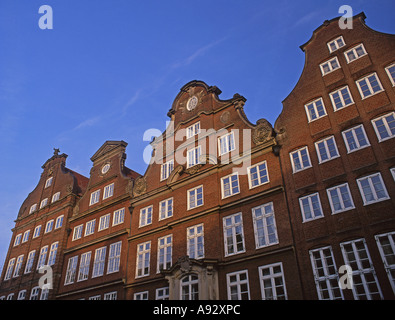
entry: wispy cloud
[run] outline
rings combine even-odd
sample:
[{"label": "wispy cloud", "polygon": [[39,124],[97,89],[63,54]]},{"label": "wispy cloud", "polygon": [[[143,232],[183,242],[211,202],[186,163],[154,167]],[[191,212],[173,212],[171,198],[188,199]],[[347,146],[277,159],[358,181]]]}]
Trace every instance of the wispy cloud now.
[{"label": "wispy cloud", "polygon": [[90,127],[98,123],[101,119],[100,115],[95,117],[91,118],[85,120],[81,122],[76,126],[71,130],[74,131],[84,128],[89,127]]},{"label": "wispy cloud", "polygon": [[321,16],[321,10],[315,10],[317,11],[312,11],[309,13],[305,15],[299,19],[294,23],[293,28],[298,27],[302,25],[310,22],[316,18],[316,17]]},{"label": "wispy cloud", "polygon": [[137,102],[141,95],[142,89],[137,89],[131,98],[124,104],[122,108],[122,112],[125,113],[128,109],[131,106]]}]

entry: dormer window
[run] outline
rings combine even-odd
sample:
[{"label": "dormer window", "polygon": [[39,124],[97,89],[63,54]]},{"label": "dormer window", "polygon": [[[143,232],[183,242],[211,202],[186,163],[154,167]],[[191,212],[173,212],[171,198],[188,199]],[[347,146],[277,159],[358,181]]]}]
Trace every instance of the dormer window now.
[{"label": "dormer window", "polygon": [[45,184],[45,188],[46,188],[52,185],[53,177],[51,177],[47,179]]}]

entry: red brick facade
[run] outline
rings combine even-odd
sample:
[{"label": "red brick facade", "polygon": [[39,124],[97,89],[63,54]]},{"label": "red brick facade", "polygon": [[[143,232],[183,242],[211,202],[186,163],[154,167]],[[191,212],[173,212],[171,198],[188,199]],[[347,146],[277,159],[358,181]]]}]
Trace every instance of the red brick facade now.
[{"label": "red brick facade", "polygon": [[[251,124],[243,112],[246,99],[238,94],[227,100],[220,100],[221,91],[200,81],[192,81],[181,88],[168,114],[171,120],[165,132],[151,143],[153,154],[144,176],[125,167],[126,143],[122,141],[107,141],[91,158],[93,163],[89,179],[65,168],[66,155],[56,154],[46,162],[39,184],[24,202],[18,215],[0,284],[0,297],[7,299],[27,298],[50,299],[211,299],[394,299],[395,265],[392,261],[395,257],[395,147],[394,88],[395,36],[375,32],[365,25],[363,13],[354,17],[352,29],[339,29],[338,18],[325,22],[302,47],[306,57],[304,70],[295,88],[283,102],[283,110],[273,126],[263,118]],[[41,275],[37,271],[39,262],[52,265],[54,285],[47,297],[37,285]],[[344,281],[341,265],[349,265],[353,271],[354,287],[341,290],[338,283]],[[61,196],[39,209],[42,199],[51,199],[58,190]],[[41,233],[33,239],[34,228],[42,224]],[[46,223],[54,220],[53,229],[45,233]],[[53,243],[58,243],[56,255],[49,253]],[[47,255],[40,260],[41,249],[47,246]],[[57,217],[64,215],[63,223],[56,226]],[[29,260],[29,253],[34,250],[35,256]],[[35,202],[39,207],[29,213]],[[22,238],[29,229],[31,236]],[[50,177],[51,185],[44,187]]]}]

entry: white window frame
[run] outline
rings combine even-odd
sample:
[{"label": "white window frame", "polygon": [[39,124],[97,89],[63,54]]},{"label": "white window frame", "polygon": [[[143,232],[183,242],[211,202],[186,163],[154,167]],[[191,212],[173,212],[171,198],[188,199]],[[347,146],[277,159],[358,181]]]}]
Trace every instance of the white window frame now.
[{"label": "white window frame", "polygon": [[16,236],[14,241],[14,245],[13,245],[14,247],[19,245],[21,242],[22,237],[22,233],[21,233],[17,235]]},{"label": "white window frame", "polygon": [[201,224],[195,225],[188,228],[187,229],[187,248],[188,256],[192,259],[200,259],[204,258],[205,254],[204,239],[204,225],[202,222]]},{"label": "white window frame", "polygon": [[115,211],[114,211],[113,215],[113,219],[112,226],[115,226],[123,223],[124,222],[125,212],[125,208],[122,208]]},{"label": "white window frame", "polygon": [[235,142],[234,132],[232,131],[228,133],[223,135],[220,137],[218,137],[218,150],[219,156],[222,156],[227,154],[235,150],[236,149]]},{"label": "white window frame", "polygon": [[[338,57],[334,57],[320,64],[320,68],[322,75],[323,76],[324,76],[336,70],[341,68],[341,66],[337,58]],[[337,67],[335,67],[332,65],[333,61],[335,61],[337,65]],[[328,65],[328,71],[325,71],[324,66],[327,65]]]},{"label": "white window frame", "polygon": [[20,254],[17,258],[14,271],[13,274],[13,278],[18,277],[19,275],[19,271],[20,273],[23,262],[24,258],[24,257],[23,253],[21,256]]},{"label": "white window frame", "polygon": [[51,266],[55,264],[56,260],[57,253],[58,249],[59,242],[55,242],[53,243],[52,243],[50,248],[48,260],[48,265]]},{"label": "white window frame", "polygon": [[51,177],[47,179],[45,184],[45,188],[47,188],[51,186],[53,181],[53,177]]},{"label": "white window frame", "polygon": [[113,196],[114,192],[114,183],[112,183],[104,187],[103,194],[103,200],[104,200]]},{"label": "white window frame", "polygon": [[39,226],[36,226],[34,230],[33,237],[32,237],[33,239],[39,237],[41,232],[42,225],[37,225]]},{"label": "white window frame", "polygon": [[[394,293],[395,293],[395,263],[393,262],[395,258],[395,231],[393,232],[385,233],[377,235],[375,237],[380,254],[390,283]],[[384,250],[383,245],[381,241],[384,237],[388,242]]]},{"label": "white window frame", "polygon": [[[360,58],[368,54],[363,44],[361,43],[344,52],[344,54],[348,64],[359,59]],[[362,48],[363,52],[360,56],[357,52],[357,50],[358,48]],[[350,58],[349,55],[349,53],[352,53],[354,56],[354,58]]]},{"label": "white window frame", "polygon": [[158,238],[157,257],[157,273],[159,273],[163,270],[167,270],[171,267],[172,263],[173,241],[173,235],[171,234]]},{"label": "white window frame", "polygon": [[[344,140],[347,150],[348,153],[350,153],[366,148],[370,146],[370,142],[366,133],[363,125],[361,124],[348,129],[343,131],[342,132],[343,140]],[[356,130],[360,128],[361,129],[363,136],[363,137],[366,141],[366,145],[361,145],[361,143],[358,139],[358,137],[356,131]],[[346,132],[347,133],[351,131],[353,140],[352,142],[357,146],[353,149],[350,148],[350,144],[346,136]]]},{"label": "white window frame", "polygon": [[110,221],[111,215],[111,213],[109,213],[104,215],[99,218],[98,232],[102,231],[109,228]]},{"label": "white window frame", "polygon": [[[364,289],[364,294],[368,300],[372,300],[372,292],[370,291],[372,287],[368,282],[367,275],[374,278],[375,284],[378,290],[378,291],[373,293],[377,293],[382,300],[383,298],[379,282],[378,281],[374,267],[364,238],[354,240],[340,243],[340,247],[342,252],[345,264],[349,265],[352,270],[353,283],[352,290],[354,297],[357,301],[362,294],[358,294],[356,287],[358,286]],[[368,267],[361,261],[364,260],[370,265]],[[347,250],[346,246],[351,246],[351,251]],[[350,256],[356,259],[350,262]],[[361,249],[360,245],[363,245],[363,249]],[[360,283],[356,280],[361,279]],[[358,249],[357,244],[359,247]]]},{"label": "white window frame", "polygon": [[[383,201],[390,199],[385,185],[380,173],[379,172],[370,175],[359,178],[357,181],[361,196],[364,203],[364,206]],[[380,178],[379,179],[379,183],[381,183],[382,189],[381,191],[384,193],[384,197],[378,197],[377,191],[372,180],[372,179],[376,177]],[[362,181],[367,179],[368,183],[369,190],[373,196],[373,200],[367,200],[366,195],[363,190]]]},{"label": "white window frame", "polygon": [[134,293],[134,296],[133,300],[148,300],[148,291],[142,291],[144,292],[140,292]]},{"label": "white window frame", "polygon": [[[332,214],[336,214],[342,212],[354,209],[355,208],[353,200],[348,183],[344,183],[344,184],[337,185],[326,190],[330,204],[332,212]],[[335,203],[332,201],[334,200],[331,193],[332,191],[336,192],[336,196],[338,200],[338,205],[340,205],[340,209],[336,209],[335,207]],[[350,205],[346,207],[344,195],[346,193],[348,194]],[[342,189],[346,191],[346,192],[342,192],[341,188]]]},{"label": "white window frame", "polygon": [[194,136],[199,134],[200,132],[200,121],[197,122],[191,125],[186,128],[186,138],[188,139]]},{"label": "white window frame", "polygon": [[[293,172],[294,173],[300,172],[301,171],[312,167],[312,166],[309,154],[308,147],[306,146],[291,152],[290,153],[290,158],[292,166]],[[293,156],[295,154],[297,154],[297,158],[299,162],[300,166],[300,169],[297,169],[295,164]],[[307,157],[308,163],[308,164],[305,165],[303,159],[302,151],[305,151]]]},{"label": "white window frame", "polygon": [[[204,205],[204,200],[203,185],[200,185],[187,191],[187,204],[188,210],[190,210]],[[201,194],[201,204],[198,203],[198,194]],[[199,189],[201,189],[201,192],[199,192]]]},{"label": "white window frame", "polygon": [[117,241],[119,242],[114,243],[109,246],[108,261],[107,270],[107,274],[109,274],[117,272],[120,270],[120,264],[122,245],[122,241]]},{"label": "white window frame", "polygon": [[[354,101],[351,93],[348,86],[347,85],[345,86],[340,88],[330,93],[330,97],[332,104],[334,112],[338,111],[351,105],[354,104]],[[339,108],[336,104],[335,98],[335,94],[337,94],[341,104],[341,105]],[[351,101],[347,103],[346,104],[345,96],[347,93]],[[345,89],[347,92],[345,95],[344,91]]]},{"label": "white window frame", "polygon": [[36,211],[37,209],[37,203],[33,204],[30,208],[29,213],[30,214]]},{"label": "white window frame", "polygon": [[104,298],[102,299],[107,300],[117,300],[117,291],[113,291],[113,292],[106,293],[104,294]]},{"label": "white window frame", "polygon": [[157,288],[156,291],[155,300],[169,300],[169,287],[164,287],[160,288]]},{"label": "white window frame", "polygon": [[[279,243],[277,232],[273,202],[271,202],[252,208],[252,214],[254,230],[256,249],[271,246]],[[260,212],[260,214],[257,213]]]},{"label": "white window frame", "polygon": [[11,258],[13,259],[10,259],[8,264],[6,272],[3,280],[7,280],[11,279],[13,273],[13,269],[15,264],[16,258]]},{"label": "white window frame", "polygon": [[[326,116],[327,114],[326,110],[322,97],[318,98],[305,104],[305,109],[308,120],[309,123],[317,120],[321,118]],[[322,109],[323,113],[324,114],[319,114],[320,112],[322,113],[318,108],[319,108],[319,105],[316,104],[319,102],[320,102]]]},{"label": "white window frame", "polygon": [[181,278],[180,281],[180,300],[198,300],[199,298],[200,285],[199,284],[199,278],[197,274],[191,273],[193,274],[188,274]]},{"label": "white window frame", "polygon": [[[248,275],[248,270],[240,270],[242,271],[238,271],[226,274],[227,284],[228,301],[229,300],[250,300],[249,284]],[[232,295],[232,287],[236,287],[236,293]],[[247,290],[242,290],[242,286],[246,286],[245,285],[247,286]],[[241,275],[245,275],[245,279],[241,279]],[[235,277],[237,278],[233,281],[232,281],[231,277]],[[246,297],[248,299],[242,299]],[[244,295],[247,294],[247,296]]]},{"label": "white window frame", "polygon": [[43,266],[45,265],[47,255],[48,251],[48,245],[45,246],[41,248],[37,264],[37,270],[38,270]]},{"label": "white window frame", "polygon": [[[317,154],[318,159],[320,164],[337,158],[340,157],[335,138],[332,134],[332,136],[327,137],[318,141],[315,143],[315,147]],[[332,140],[334,148],[335,152],[336,150],[336,155],[331,155],[331,153],[328,145],[328,141],[329,141]],[[321,151],[322,150],[320,147],[321,143],[322,144],[324,148],[325,154],[322,154]],[[327,159],[323,159],[323,155],[327,157]]]},{"label": "white window frame", "polygon": [[62,216],[57,217],[55,223],[55,230],[61,228],[63,225],[64,215],[60,215]]},{"label": "white window frame", "polygon": [[[286,283],[285,283],[283,267],[281,262],[277,262],[279,263],[275,263],[258,267],[260,283],[262,300],[287,300],[287,296]],[[269,289],[271,292],[271,296],[267,296],[267,292]],[[280,294],[279,290],[281,287],[283,291],[283,294]],[[268,274],[263,274],[264,269],[268,271]],[[271,284],[268,287],[268,282]],[[277,272],[278,267],[280,271]]]},{"label": "white window frame", "polygon": [[[269,175],[267,165],[267,160],[260,162],[251,166],[247,168],[248,172],[249,189],[252,189],[270,182]],[[257,173],[252,173],[251,171],[255,169]],[[258,183],[253,185],[253,181],[258,181],[256,182]],[[256,175],[256,177],[252,176]]]},{"label": "white window frame", "polygon": [[26,274],[30,273],[33,269],[33,267],[35,255],[36,250],[33,250],[29,252],[26,264],[24,273]]},{"label": "white window frame", "polygon": [[101,190],[99,190],[101,189],[97,190],[91,193],[90,197],[90,201],[89,205],[93,205],[99,202],[100,198],[100,194]]},{"label": "white window frame", "polygon": [[79,269],[77,280],[77,282],[83,281],[88,279],[89,275],[89,271],[91,255],[91,251],[81,254]]},{"label": "white window frame", "polygon": [[[389,78],[391,82],[393,87],[395,86],[395,63],[392,63],[392,64],[386,67],[385,69]],[[394,68],[394,72],[393,75],[390,71],[390,69],[391,69]]]},{"label": "white window frame", "polygon": [[173,197],[166,199],[159,202],[159,221],[162,220],[169,218],[173,216],[173,208],[174,210],[173,202]]},{"label": "white window frame", "polygon": [[105,267],[106,255],[107,247],[105,246],[95,250],[95,254],[93,266],[92,270],[92,274],[91,278],[100,277],[98,276],[103,276]]},{"label": "white window frame", "polygon": [[78,256],[74,256],[68,259],[68,261],[67,269],[66,270],[65,281],[64,285],[66,285],[74,283],[76,276],[77,267],[78,261]]},{"label": "white window frame", "polygon": [[151,245],[151,241],[146,241],[148,242],[141,243],[137,245],[136,264],[136,271],[135,278],[139,278],[147,276],[149,276],[150,272],[150,265]]},{"label": "white window frame", "polygon": [[174,159],[172,159],[161,165],[161,176],[160,181],[162,181],[167,180],[174,168]]},{"label": "white window frame", "polygon": [[152,224],[153,206],[151,205],[140,209],[139,226],[139,227],[143,227]]},{"label": "white window frame", "polygon": [[[376,72],[375,72],[357,80],[356,83],[361,96],[362,101],[363,100],[379,93],[384,91],[383,87]],[[374,92],[373,89],[371,82],[372,82],[371,79],[372,76],[374,76],[380,88],[378,91]],[[364,95],[361,85],[361,81],[362,82],[365,81],[369,91],[369,93],[368,95]]]},{"label": "white window frame", "polygon": [[[340,36],[328,42],[327,45],[330,53],[332,53],[345,46],[345,42],[342,36]],[[331,46],[332,42],[334,44],[336,48],[334,49],[333,50]],[[338,40],[340,40],[342,41],[342,45],[340,45]]]},{"label": "white window frame", "polygon": [[[221,178],[221,189],[222,199],[224,199],[240,193],[239,178],[238,173],[236,172]],[[233,183],[237,183],[234,186]]]},{"label": "white window frame", "polygon": [[55,219],[53,219],[49,220],[46,224],[46,225],[45,229],[44,234],[51,232],[53,230],[54,220]]},{"label": "white window frame", "polygon": [[194,166],[200,164],[201,150],[201,145],[198,145],[198,146],[187,150],[187,168],[193,167]]},{"label": "white window frame", "polygon": [[53,194],[52,198],[51,203],[53,203],[59,200],[60,196],[60,192],[55,192],[57,193]]},{"label": "white window frame", "polygon": [[23,233],[22,243],[24,243],[28,241],[30,234],[30,229],[26,231]]},{"label": "white window frame", "polygon": [[[224,237],[225,257],[243,253],[246,251],[245,244],[245,240],[243,226],[243,220],[242,213],[241,212],[223,217],[223,229]],[[238,244],[242,245],[241,249],[238,248]],[[230,234],[228,237],[228,230],[230,230]],[[239,221],[236,221],[236,218],[238,218]],[[238,238],[240,238],[241,241],[238,241]],[[230,248],[233,248],[231,253]],[[231,223],[227,224],[227,222],[228,221]]]},{"label": "white window frame", "polygon": [[[342,290],[339,287],[339,278],[338,273],[331,246],[327,246],[308,251],[309,252],[317,293],[319,300],[343,300],[344,298]],[[325,293],[327,297],[324,296]]]},{"label": "white window frame", "polygon": [[[299,198],[299,202],[303,220],[303,223],[306,222],[318,219],[324,217],[322,206],[320,201],[320,197],[318,192],[302,197]],[[312,198],[316,196],[318,201],[315,203],[318,203],[319,207],[320,214],[317,214],[314,210],[313,202]],[[309,218],[307,218],[303,202],[306,198],[308,202],[309,214],[312,216]]]},{"label": "white window frame", "polygon": [[44,208],[48,203],[48,198],[43,199],[40,203],[40,209]]},{"label": "white window frame", "polygon": [[95,232],[96,220],[97,219],[92,219],[94,220],[91,220],[87,222],[86,223],[84,235],[84,237],[87,236],[91,235]]},{"label": "white window frame", "polygon": [[30,300],[38,300],[38,299],[40,288],[39,286],[35,286],[37,287],[33,287],[31,291],[30,298]]},{"label": "white window frame", "polygon": [[17,300],[24,300],[26,299],[26,295],[27,291],[26,289],[19,291],[17,298]]},{"label": "white window frame", "polygon": [[[389,128],[388,120],[387,118],[392,116],[394,119],[394,125],[395,123],[395,112],[391,112],[379,117],[372,120],[371,121],[375,130],[379,142],[380,142],[393,138],[395,138],[395,131],[393,132],[392,133],[390,126]],[[380,133],[377,126],[377,122],[379,121],[382,120],[383,125],[385,129],[385,131],[388,136],[383,138]]]},{"label": "white window frame", "polygon": [[77,226],[75,226],[73,230],[73,234],[72,241],[77,240],[81,238],[82,238],[83,226],[83,224]]}]

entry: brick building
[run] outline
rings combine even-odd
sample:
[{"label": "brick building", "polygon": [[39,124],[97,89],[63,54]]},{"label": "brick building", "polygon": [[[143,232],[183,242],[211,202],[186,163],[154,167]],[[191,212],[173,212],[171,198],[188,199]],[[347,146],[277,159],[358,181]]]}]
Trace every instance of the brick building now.
[{"label": "brick building", "polygon": [[[91,158],[93,164],[89,179],[65,168],[66,155],[56,153],[45,163],[39,184],[23,203],[17,219],[0,282],[0,299],[136,299],[395,299],[395,143],[395,55],[395,36],[373,31],[365,25],[363,12],[353,18],[353,29],[339,29],[338,18],[328,21],[314,31],[311,39],[301,47],[306,57],[304,69],[296,86],[283,102],[283,109],[273,127],[265,118],[251,124],[243,110],[246,99],[238,94],[227,100],[220,100],[220,90],[201,81],[191,81],[181,88],[168,114],[171,120],[165,131],[151,143],[153,150],[151,162],[143,176],[124,166],[126,143],[122,141],[107,141]],[[54,276],[53,290],[41,290],[37,283],[42,275],[35,271],[42,265],[51,265]],[[339,289],[343,265],[350,265],[355,286],[344,290]]]}]

